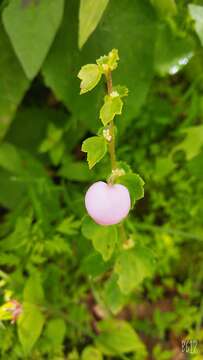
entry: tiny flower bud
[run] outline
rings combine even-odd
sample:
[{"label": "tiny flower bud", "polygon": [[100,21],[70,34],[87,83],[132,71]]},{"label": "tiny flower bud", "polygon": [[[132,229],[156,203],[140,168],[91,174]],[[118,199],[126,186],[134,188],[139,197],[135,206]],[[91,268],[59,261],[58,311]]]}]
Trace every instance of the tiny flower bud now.
[{"label": "tiny flower bud", "polygon": [[112,98],[118,97],[119,95],[120,94],[116,91],[112,91],[110,95]]},{"label": "tiny flower bud", "polygon": [[112,140],[112,136],[110,134],[110,130],[108,129],[104,129],[103,131],[103,135],[105,139],[109,142]]}]

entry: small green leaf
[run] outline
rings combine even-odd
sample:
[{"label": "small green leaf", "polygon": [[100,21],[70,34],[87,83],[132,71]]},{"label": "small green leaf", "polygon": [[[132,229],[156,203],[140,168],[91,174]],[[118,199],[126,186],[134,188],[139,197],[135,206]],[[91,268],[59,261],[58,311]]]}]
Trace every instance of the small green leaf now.
[{"label": "small green leaf", "polygon": [[80,0],[79,19],[79,37],[78,41],[80,50],[89,37],[93,32],[97,26],[108,4],[109,0],[101,0],[97,1],[93,0]]},{"label": "small green leaf", "polygon": [[[100,332],[96,339],[96,343],[97,345],[105,355],[117,355],[136,351],[139,355],[145,351],[144,345],[130,324],[125,321],[120,320],[108,319],[110,320],[105,320],[98,323],[99,328]],[[144,355],[143,359],[146,357]]]},{"label": "small green leaf", "polygon": [[89,346],[87,347],[83,350],[81,360],[103,360],[103,357],[101,351],[96,348],[92,346]]},{"label": "small green leaf", "polygon": [[117,92],[118,93],[120,97],[124,97],[128,96],[128,92],[129,92],[127,87],[120,85],[115,86],[113,88],[113,92]]},{"label": "small green leaf", "polygon": [[[115,115],[121,115],[123,103],[118,93],[113,91],[112,96],[109,95],[105,96],[105,100],[103,105],[100,111],[100,118],[104,126],[105,126],[109,123],[114,119]],[[114,92],[115,94],[117,96],[114,96]]]},{"label": "small green leaf", "polygon": [[19,318],[18,323],[18,335],[24,351],[27,356],[31,351],[34,345],[40,336],[45,320],[44,316],[43,315],[37,306],[33,304],[24,303],[23,306],[23,312]]},{"label": "small green leaf", "polygon": [[144,278],[152,275],[154,268],[154,257],[152,252],[148,249],[142,246],[137,245],[131,249],[123,251],[118,257],[116,261],[115,268],[115,272],[118,276],[118,284],[121,290],[124,294],[128,294],[142,282]]},{"label": "small green leaf", "polygon": [[117,49],[113,49],[106,55],[102,56],[98,59],[96,61],[99,66],[99,67],[103,73],[105,73],[110,70],[111,71],[115,70],[117,68],[118,64],[119,57]]},{"label": "small green leaf", "polygon": [[107,151],[107,145],[105,140],[104,137],[100,136],[93,136],[95,137],[91,137],[85,140],[82,145],[82,150],[83,152],[87,152],[87,159],[90,170],[91,169],[95,166],[95,164],[99,162],[105,155]]},{"label": "small green leaf", "polygon": [[44,60],[53,41],[61,21],[63,13],[64,0],[47,0],[35,2],[33,1],[28,7],[22,7],[22,0],[11,0],[3,12],[3,22],[14,49],[17,55],[28,78],[32,79],[38,72]]},{"label": "small green leaf", "polygon": [[144,197],[144,182],[142,178],[137,174],[133,173],[128,173],[128,174],[121,176],[116,179],[116,182],[122,184],[128,188],[131,198],[131,207],[133,207],[136,201]]},{"label": "small green leaf", "polygon": [[96,251],[98,251],[102,256],[104,261],[108,261],[111,257],[113,253],[115,246],[117,242],[117,230],[116,226],[101,226],[95,223],[90,217],[86,216],[83,221],[82,228],[82,232],[85,237],[90,240],[91,240],[94,247]]},{"label": "small green leaf", "polygon": [[195,29],[198,36],[200,40],[202,45],[203,45],[203,6],[196,5],[194,4],[189,4],[188,7],[190,15],[195,22]]},{"label": "small green leaf", "polygon": [[78,74],[78,78],[81,80],[80,89],[80,94],[83,94],[90,91],[97,85],[101,78],[101,72],[97,64],[87,64],[82,67]]}]

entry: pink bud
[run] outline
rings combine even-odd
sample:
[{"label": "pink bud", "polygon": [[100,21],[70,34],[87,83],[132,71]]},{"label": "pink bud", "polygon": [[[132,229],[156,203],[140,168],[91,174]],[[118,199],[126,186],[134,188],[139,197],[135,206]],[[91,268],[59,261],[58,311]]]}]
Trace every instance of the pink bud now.
[{"label": "pink bud", "polygon": [[91,185],[86,194],[85,199],[85,205],[88,213],[93,220],[97,223],[101,225],[111,225],[119,223],[122,220],[128,215],[131,205],[130,197],[128,189],[124,186],[120,184],[111,185],[101,181],[99,181]]}]

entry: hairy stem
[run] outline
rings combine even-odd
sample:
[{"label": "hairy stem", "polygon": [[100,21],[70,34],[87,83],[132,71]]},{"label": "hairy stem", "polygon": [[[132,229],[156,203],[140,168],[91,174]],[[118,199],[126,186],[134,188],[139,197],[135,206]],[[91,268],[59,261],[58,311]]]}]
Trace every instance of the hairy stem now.
[{"label": "hairy stem", "polygon": [[[111,136],[111,140],[109,143],[109,155],[110,153],[111,164],[112,170],[116,169],[116,160],[115,143],[115,136],[114,125],[114,121],[112,120],[109,125],[109,135]],[[109,72],[106,74],[107,87],[108,93],[109,96],[111,94],[113,86],[112,85],[112,78],[111,71],[107,71]]]},{"label": "hairy stem", "polygon": [[[116,157],[115,142],[115,136],[114,125],[114,121],[112,120],[109,125],[109,135],[111,136],[111,140],[108,147],[111,161],[111,166],[112,170],[115,170],[117,167]],[[113,87],[111,71],[109,70],[106,74],[106,78],[108,94],[109,95],[112,93]],[[122,222],[119,227],[121,239],[123,240],[123,242],[127,241],[127,236],[124,225]]]}]

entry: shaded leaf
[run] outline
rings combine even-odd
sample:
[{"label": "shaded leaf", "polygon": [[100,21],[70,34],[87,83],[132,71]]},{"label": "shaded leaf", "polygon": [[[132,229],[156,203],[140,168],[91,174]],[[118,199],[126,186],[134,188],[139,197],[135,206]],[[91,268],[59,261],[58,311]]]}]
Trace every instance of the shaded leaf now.
[{"label": "shaded leaf", "polygon": [[28,78],[32,79],[39,71],[44,60],[53,41],[59,26],[62,19],[64,1],[62,0],[54,1],[56,0],[45,0],[33,3],[23,8],[21,0],[11,0],[3,12],[3,22],[12,44],[26,74]]},{"label": "shaded leaf", "polygon": [[128,188],[130,194],[131,200],[131,207],[133,207],[136,201],[144,197],[144,182],[142,178],[137,174],[132,173],[128,173],[128,174],[121,176],[119,176],[116,180],[116,182],[122,184]]}]

